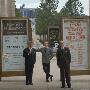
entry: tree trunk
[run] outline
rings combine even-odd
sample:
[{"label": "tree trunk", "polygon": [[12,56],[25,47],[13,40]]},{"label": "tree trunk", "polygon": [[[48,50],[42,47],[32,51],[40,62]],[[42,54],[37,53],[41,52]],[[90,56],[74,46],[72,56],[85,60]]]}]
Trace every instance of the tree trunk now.
[{"label": "tree trunk", "polygon": [[41,34],[40,36],[40,42],[41,40]]}]

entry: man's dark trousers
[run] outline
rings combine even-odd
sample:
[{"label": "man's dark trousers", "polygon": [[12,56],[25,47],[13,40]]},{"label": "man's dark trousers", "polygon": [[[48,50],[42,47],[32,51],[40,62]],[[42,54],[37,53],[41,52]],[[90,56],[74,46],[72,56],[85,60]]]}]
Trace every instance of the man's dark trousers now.
[{"label": "man's dark trousers", "polygon": [[43,69],[46,74],[46,79],[47,81],[50,76],[49,72],[50,74],[50,63],[43,63]]},{"label": "man's dark trousers", "polygon": [[27,68],[26,75],[26,83],[32,83],[33,70],[34,66],[35,65],[29,65],[30,68]]},{"label": "man's dark trousers", "polygon": [[65,85],[65,78],[66,80],[67,86],[70,87],[71,87],[70,78],[70,64],[67,64],[62,67],[60,67],[60,72],[62,84],[63,88]]}]

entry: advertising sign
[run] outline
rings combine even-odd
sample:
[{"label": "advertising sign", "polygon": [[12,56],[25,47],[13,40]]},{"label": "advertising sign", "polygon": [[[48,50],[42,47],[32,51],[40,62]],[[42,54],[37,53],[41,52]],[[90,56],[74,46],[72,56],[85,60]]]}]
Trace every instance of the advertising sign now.
[{"label": "advertising sign", "polygon": [[2,72],[11,71],[24,71],[24,64],[23,51],[25,47],[26,49],[27,45],[27,38],[28,40],[27,33],[27,28],[28,30],[27,25],[27,20],[2,20],[2,31],[3,29],[2,36],[3,36],[2,41],[3,45],[2,43],[3,46],[2,51]]},{"label": "advertising sign", "polygon": [[70,49],[71,53],[71,68],[74,69],[87,69],[88,67],[88,19],[63,19],[63,39],[66,47],[67,45]]},{"label": "advertising sign", "polygon": [[50,46],[51,47],[58,47],[58,44],[60,36],[59,27],[49,27],[48,31],[48,35]]}]

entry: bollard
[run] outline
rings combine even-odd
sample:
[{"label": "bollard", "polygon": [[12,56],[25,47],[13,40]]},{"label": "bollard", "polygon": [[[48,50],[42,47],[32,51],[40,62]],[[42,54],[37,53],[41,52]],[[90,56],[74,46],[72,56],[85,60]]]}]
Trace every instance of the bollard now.
[{"label": "bollard", "polygon": [[0,83],[2,81],[0,76]]}]

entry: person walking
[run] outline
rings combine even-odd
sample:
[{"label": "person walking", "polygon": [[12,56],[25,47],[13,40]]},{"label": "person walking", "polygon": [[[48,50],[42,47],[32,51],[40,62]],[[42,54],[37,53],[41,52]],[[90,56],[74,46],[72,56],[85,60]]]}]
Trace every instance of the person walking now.
[{"label": "person walking", "polygon": [[57,64],[60,69],[60,73],[61,77],[60,75],[62,84],[61,88],[64,88],[65,86],[65,79],[68,87],[69,88],[71,88],[71,84],[70,80],[71,82],[70,78],[71,80],[70,75],[70,68],[71,56],[70,51],[68,47],[64,47],[64,42],[62,41],[60,41],[59,46],[57,50],[56,56],[57,58]]},{"label": "person walking", "polygon": [[50,60],[51,60],[53,56],[53,52],[52,51],[50,47],[49,49],[49,46],[48,41],[46,41],[44,42],[44,46],[41,50],[42,56],[42,61],[43,69],[46,75],[46,82],[49,82],[49,77],[52,82],[52,79],[53,75],[50,75]]},{"label": "person walking", "polygon": [[26,85],[30,85],[28,84],[33,85],[32,81],[33,71],[34,65],[36,61],[36,51],[33,47],[32,49],[33,43],[34,42],[30,41],[29,40],[28,47],[23,50],[23,57],[25,57],[25,67],[26,81]]}]

